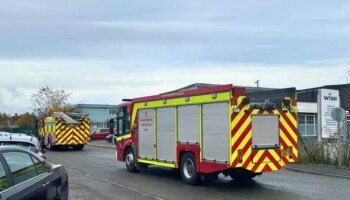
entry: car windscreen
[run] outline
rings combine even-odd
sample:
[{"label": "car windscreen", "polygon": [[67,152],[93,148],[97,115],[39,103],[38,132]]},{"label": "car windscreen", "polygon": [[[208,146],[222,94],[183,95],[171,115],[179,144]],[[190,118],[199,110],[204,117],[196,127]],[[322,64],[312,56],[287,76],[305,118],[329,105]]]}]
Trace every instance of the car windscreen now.
[{"label": "car windscreen", "polygon": [[9,141],[2,141],[1,143],[0,141],[0,145],[9,146],[18,146],[29,150],[36,153],[38,150],[34,144],[25,142]]}]

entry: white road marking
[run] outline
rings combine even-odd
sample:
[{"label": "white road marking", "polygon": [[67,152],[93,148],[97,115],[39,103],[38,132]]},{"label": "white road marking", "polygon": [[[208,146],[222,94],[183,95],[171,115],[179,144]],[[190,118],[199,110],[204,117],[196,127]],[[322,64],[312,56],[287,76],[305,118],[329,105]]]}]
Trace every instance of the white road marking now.
[{"label": "white road marking", "polygon": [[110,184],[114,185],[114,186],[134,192],[146,197],[151,198],[158,200],[164,200],[163,198],[153,195],[147,193],[133,188],[113,182],[103,179],[99,178],[89,174],[72,169],[68,168],[66,168],[67,170],[72,172],[75,173],[85,176],[89,178],[95,179],[95,180]]}]

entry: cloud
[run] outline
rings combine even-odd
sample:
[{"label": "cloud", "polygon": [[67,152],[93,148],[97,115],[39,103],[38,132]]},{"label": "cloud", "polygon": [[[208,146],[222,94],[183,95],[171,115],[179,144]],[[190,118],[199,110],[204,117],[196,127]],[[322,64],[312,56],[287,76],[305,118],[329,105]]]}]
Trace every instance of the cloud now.
[{"label": "cloud", "polygon": [[337,0],[332,2],[315,0],[286,2],[277,0],[218,1],[204,0],[180,1],[140,1],[135,0],[123,1],[107,0],[102,2],[91,0],[75,0],[47,1],[41,0],[30,2],[24,0],[12,1],[0,1],[0,109],[14,108],[18,111],[31,110],[30,97],[40,86],[48,86],[73,92],[71,103],[117,103],[122,98],[149,95],[175,89],[194,82],[231,83],[239,85],[254,85],[255,80],[260,79],[263,87],[294,87],[303,88],[330,84],[345,83],[345,72],[349,70],[350,40],[350,30],[348,25],[350,18],[350,3]]},{"label": "cloud", "polygon": [[251,0],[242,2],[228,1],[213,2],[209,1],[157,1],[152,2],[134,1],[106,1],[99,3],[92,1],[76,1],[72,2],[58,1],[19,2],[7,1],[1,5],[0,20],[0,55],[4,58],[67,59],[97,59],[116,60],[128,62],[138,62],[168,65],[219,62],[228,62],[235,63],[240,62],[287,63],[292,64],[311,60],[330,59],[346,59],[350,46],[345,44],[350,43],[350,37],[348,28],[349,16],[349,4],[345,2],[303,1],[299,0],[287,3],[275,0],[263,1]]},{"label": "cloud", "polygon": [[[144,65],[143,67],[137,66],[126,65],[98,60],[0,60],[0,67],[4,78],[0,79],[0,94],[3,98],[2,104],[0,104],[0,110],[7,108],[12,108],[18,112],[24,112],[32,109],[30,99],[30,95],[38,90],[39,87],[46,85],[58,89],[63,89],[72,93],[70,103],[101,103],[116,104],[120,102],[122,98],[132,98],[142,96],[152,95],[169,91],[197,82],[219,84],[230,84],[248,86],[254,86],[254,83],[258,78],[262,87],[282,88],[287,87],[296,87],[300,89],[330,84],[340,84],[345,83],[346,79],[345,75],[350,66],[346,65],[343,61],[327,61],[313,62],[294,65],[290,64],[267,64],[255,63],[217,64],[197,65],[157,67]],[[15,84],[15,90],[12,89]]]}]

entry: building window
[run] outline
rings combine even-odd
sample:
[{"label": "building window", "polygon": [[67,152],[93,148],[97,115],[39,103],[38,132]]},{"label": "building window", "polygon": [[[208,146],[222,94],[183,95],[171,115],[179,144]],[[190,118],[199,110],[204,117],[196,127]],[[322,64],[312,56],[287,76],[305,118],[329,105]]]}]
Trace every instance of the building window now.
[{"label": "building window", "polygon": [[110,115],[116,115],[117,114],[117,110],[115,109],[111,110],[110,111]]},{"label": "building window", "polygon": [[298,117],[298,124],[305,124],[305,115],[300,114]]},{"label": "building window", "polygon": [[298,117],[298,128],[300,136],[317,136],[317,115],[315,114],[299,114]]}]

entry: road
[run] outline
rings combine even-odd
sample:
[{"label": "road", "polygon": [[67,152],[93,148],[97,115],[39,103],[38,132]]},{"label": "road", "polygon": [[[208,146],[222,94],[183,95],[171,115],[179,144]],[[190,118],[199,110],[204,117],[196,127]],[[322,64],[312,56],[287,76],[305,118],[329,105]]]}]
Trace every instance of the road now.
[{"label": "road", "polygon": [[282,199],[286,200],[291,199],[348,199],[350,195],[350,179],[338,178],[302,173],[285,170],[264,174],[250,182],[242,185],[229,178],[223,177],[207,185],[197,186],[190,186],[182,184],[180,175],[176,170],[156,167],[151,167],[147,170],[137,173],[129,173],[125,168],[125,163],[116,161],[115,156],[115,151],[112,149],[88,146],[82,151],[48,151],[46,154],[48,160],[54,163],[61,163],[69,170],[70,180],[70,200],[87,199],[100,199],[104,200],[115,199],[172,199],[176,200],[181,199],[213,199],[217,200],[224,199],[257,199],[261,200],[266,199]]}]

